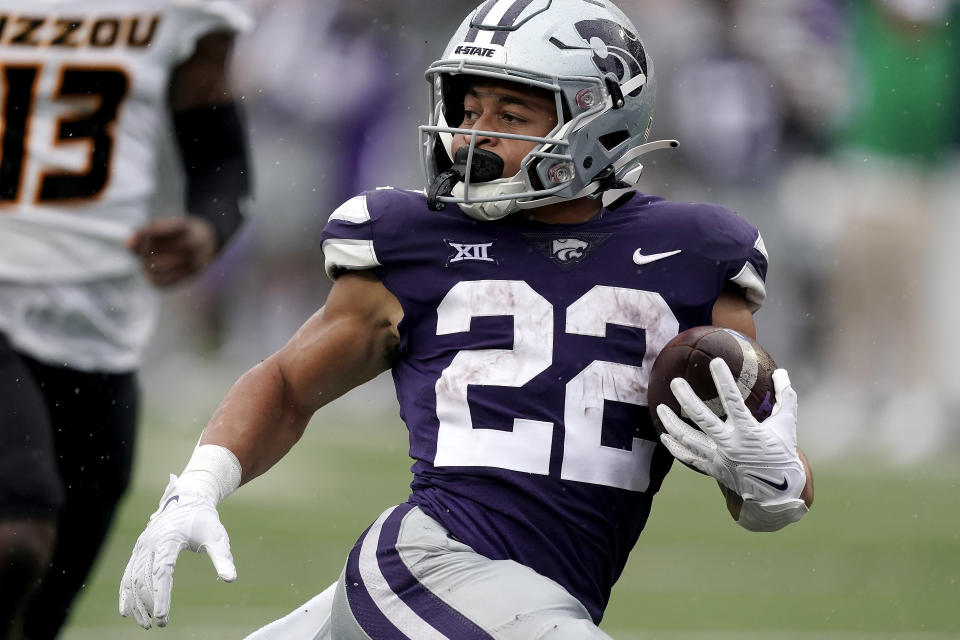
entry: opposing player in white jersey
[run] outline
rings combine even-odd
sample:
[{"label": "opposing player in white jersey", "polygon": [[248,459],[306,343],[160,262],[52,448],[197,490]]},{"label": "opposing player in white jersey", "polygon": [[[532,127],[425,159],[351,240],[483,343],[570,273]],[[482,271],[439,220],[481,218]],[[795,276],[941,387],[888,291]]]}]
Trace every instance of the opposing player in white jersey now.
[{"label": "opposing player in white jersey", "polygon": [[[154,323],[154,285],[174,284],[204,268],[217,254],[242,222],[238,204],[248,191],[244,134],[224,71],[233,35],[249,26],[252,17],[240,0],[0,0],[0,638],[55,638],[102,545],[116,506],[128,484],[134,448],[138,393],[135,372]],[[186,216],[153,220],[150,206],[156,190],[155,160],[171,114],[186,173]]]},{"label": "opposing player in white jersey", "polygon": [[414,463],[410,498],[378,516],[349,553],[338,583],[290,615],[254,634],[259,638],[576,640],[610,638],[598,628],[612,589],[651,512],[652,502],[675,456],[720,480],[729,495],[730,514],[746,529],[773,531],[801,519],[813,497],[810,473],[796,446],[796,397],[785,370],[775,372],[776,406],[761,423],[747,411],[736,382],[720,358],[710,365],[728,416],[721,422],[681,383],[674,390],[703,433],[661,412],[670,434],[658,439],[646,405],[650,365],[668,340],[689,327],[715,323],[755,336],[753,313],[764,301],[767,251],[756,227],[717,205],[672,202],[635,191],[643,153],[673,144],[650,142],[655,71],[631,21],[608,0],[488,0],[471,12],[427,75],[432,99],[429,124],[420,128],[426,191],[381,188],[349,199],[331,215],[322,236],[327,272],[336,281],[325,304],[280,351],[242,376],[213,415],[183,473],[170,482],[129,560],[120,585],[119,611],[146,627],[168,624],[173,570],[180,549],[206,551],[223,580],[237,575],[216,507],[220,500],[276,463],[295,444],[315,410],[386,369],[391,369]]}]

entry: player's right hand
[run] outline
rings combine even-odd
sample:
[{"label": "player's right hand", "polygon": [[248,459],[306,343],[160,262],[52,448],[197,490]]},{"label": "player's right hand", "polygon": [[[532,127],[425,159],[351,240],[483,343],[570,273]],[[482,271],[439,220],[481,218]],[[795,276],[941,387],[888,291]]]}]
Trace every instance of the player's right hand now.
[{"label": "player's right hand", "polygon": [[162,628],[168,624],[174,567],[180,551],[186,548],[207,554],[213,563],[219,578],[227,582],[233,582],[237,575],[230,549],[228,535],[220,521],[216,507],[216,489],[200,475],[191,472],[178,478],[172,474],[156,512],[150,516],[148,524],[136,543],[123,575],[119,591],[119,613],[126,618],[132,613],[140,626],[148,630],[154,622]]},{"label": "player's right hand", "polygon": [[127,248],[139,257],[145,275],[154,285],[162,287],[176,284],[198,273],[215,258],[218,250],[215,231],[209,222],[199,217],[187,215],[179,217],[154,220],[135,232],[133,236],[127,240]]},{"label": "player's right hand", "polygon": [[759,423],[748,409],[727,364],[720,358],[715,358],[708,365],[725,412],[725,419],[721,419],[703,403],[685,379],[677,378],[671,381],[670,387],[686,415],[698,425],[700,431],[683,422],[668,406],[662,404],[657,407],[657,413],[666,431],[660,439],[673,455],[685,463],[716,479],[745,500],[752,500],[768,505],[799,501],[806,481],[805,470],[797,450],[797,398],[786,370],[778,369],[773,374],[776,401],[770,416]]}]

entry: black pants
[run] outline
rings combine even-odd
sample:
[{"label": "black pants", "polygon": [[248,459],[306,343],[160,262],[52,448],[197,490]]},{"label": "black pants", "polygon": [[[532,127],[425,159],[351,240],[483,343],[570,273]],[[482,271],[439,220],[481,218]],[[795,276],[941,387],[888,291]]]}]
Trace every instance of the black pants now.
[{"label": "black pants", "polygon": [[134,451],[139,393],[135,374],[88,373],[40,363],[14,350],[0,332],[0,520],[26,517],[49,519],[57,524],[57,540],[50,567],[26,612],[25,629],[30,640],[54,639],[67,618],[71,604],[88,576],[105,539],[119,501],[128,487]]}]

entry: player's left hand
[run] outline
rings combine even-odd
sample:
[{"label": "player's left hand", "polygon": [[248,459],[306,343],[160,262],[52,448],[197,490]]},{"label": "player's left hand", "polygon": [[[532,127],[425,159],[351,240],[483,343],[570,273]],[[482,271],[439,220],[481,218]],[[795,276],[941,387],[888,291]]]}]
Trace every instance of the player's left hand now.
[{"label": "player's left hand", "polygon": [[145,273],[150,281],[157,286],[168,286],[179,282],[201,271],[217,254],[217,241],[213,226],[207,221],[195,216],[185,216],[154,220],[136,232],[127,242],[127,248],[139,257]]},{"label": "player's left hand", "polygon": [[709,409],[682,378],[672,380],[670,386],[683,411],[702,431],[695,429],[683,421],[668,407],[662,404],[657,407],[657,413],[666,431],[660,439],[677,459],[713,477],[747,501],[752,501],[769,508],[778,505],[795,504],[800,498],[806,482],[806,472],[797,450],[797,397],[786,370],[778,369],[772,374],[776,399],[771,415],[761,422],[757,421],[745,404],[735,380],[725,362],[719,357],[710,362],[710,371],[727,417],[723,421]]}]

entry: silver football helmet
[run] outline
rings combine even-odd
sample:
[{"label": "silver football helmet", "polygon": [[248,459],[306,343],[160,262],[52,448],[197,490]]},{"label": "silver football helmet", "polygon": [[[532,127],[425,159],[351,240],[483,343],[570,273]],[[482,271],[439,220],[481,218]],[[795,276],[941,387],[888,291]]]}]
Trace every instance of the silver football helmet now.
[{"label": "silver football helmet", "polygon": [[[625,193],[634,189],[641,172],[640,156],[654,149],[678,146],[675,140],[648,142],[652,125],[655,89],[653,64],[629,18],[608,0],[487,0],[469,14],[448,44],[441,59],[429,66],[426,77],[431,86],[429,123],[420,127],[420,149],[430,208],[439,209],[446,203],[456,203],[470,216],[484,220],[498,219],[518,209],[536,207],[581,197]],[[515,82],[554,92],[558,125],[543,138],[458,128],[463,119],[463,97],[476,77]],[[500,178],[497,168],[488,161],[493,154],[475,146],[478,136],[520,139],[536,142],[515,176]],[[465,134],[471,141],[453,157],[451,145],[454,134]]]}]

